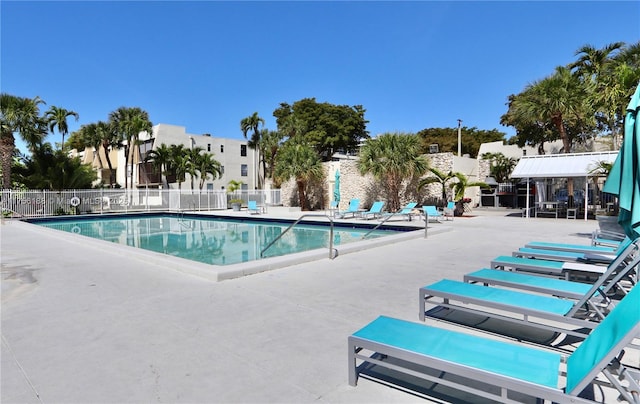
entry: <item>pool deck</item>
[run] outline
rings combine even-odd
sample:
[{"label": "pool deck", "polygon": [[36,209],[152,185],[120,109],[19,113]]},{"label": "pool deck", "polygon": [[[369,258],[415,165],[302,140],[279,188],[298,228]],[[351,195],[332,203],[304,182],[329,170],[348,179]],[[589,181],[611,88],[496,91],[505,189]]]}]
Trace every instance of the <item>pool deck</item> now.
[{"label": "pool deck", "polygon": [[[519,217],[519,212],[499,209],[476,209],[470,216],[428,225],[428,237],[414,237],[398,242],[338,255],[337,259],[322,258],[256,274],[217,282],[167,267],[143,255],[127,255],[125,251],[69,239],[22,222],[6,221],[0,228],[2,275],[1,403],[107,403],[171,402],[200,403],[221,402],[362,403],[417,402],[418,396],[363,378],[355,388],[347,384],[347,337],[381,314],[418,322],[418,288],[444,278],[461,280],[463,274],[486,266],[494,256],[508,254],[532,240],[585,243],[598,224],[594,221]],[[270,210],[265,216],[298,218],[301,213],[282,208]]]}]

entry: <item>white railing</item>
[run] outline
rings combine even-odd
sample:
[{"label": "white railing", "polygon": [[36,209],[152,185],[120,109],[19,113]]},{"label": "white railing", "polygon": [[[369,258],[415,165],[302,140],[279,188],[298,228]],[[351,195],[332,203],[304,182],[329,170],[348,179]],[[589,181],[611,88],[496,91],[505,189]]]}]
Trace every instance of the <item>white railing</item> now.
[{"label": "white railing", "polygon": [[227,209],[228,200],[232,198],[242,198],[246,204],[248,200],[257,200],[260,204],[273,205],[279,205],[281,201],[280,190],[270,190],[240,191],[235,194],[229,194],[222,190],[174,190],[144,189],[100,189],[53,191],[37,190],[0,190],[0,205],[3,214],[30,217],[50,216],[70,214],[89,214],[122,213],[140,211],[182,211],[186,210],[205,211]]}]

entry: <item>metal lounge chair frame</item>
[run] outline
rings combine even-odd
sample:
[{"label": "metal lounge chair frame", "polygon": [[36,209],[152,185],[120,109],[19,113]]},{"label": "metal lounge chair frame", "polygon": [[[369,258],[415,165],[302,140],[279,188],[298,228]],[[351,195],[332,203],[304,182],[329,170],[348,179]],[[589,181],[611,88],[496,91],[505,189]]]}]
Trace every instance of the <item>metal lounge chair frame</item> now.
[{"label": "metal lounge chair frame", "polygon": [[342,219],[346,218],[347,215],[351,215],[352,218],[356,218],[355,217],[359,212],[360,201],[358,198],[354,198],[350,200],[348,209],[344,211],[340,211],[336,212],[335,216],[340,218]]},{"label": "metal lounge chair frame", "polygon": [[[521,324],[583,338],[604,318],[613,304],[607,294],[619,281],[633,271],[640,261],[640,254],[635,254],[631,262],[625,262],[622,256],[616,260],[617,264],[610,265],[605,273],[578,299],[571,299],[527,293],[520,291],[444,279],[419,289],[419,318],[423,321],[431,313],[425,310],[427,302],[440,307],[478,314],[517,324]],[[569,329],[570,325],[574,328],[579,327],[584,329]],[[618,268],[623,265],[624,269]]]},{"label": "metal lounge chair frame", "polygon": [[[508,393],[516,392],[540,399],[564,403],[592,403],[587,399],[578,396],[591,383],[606,384],[595,380],[600,373],[608,380],[607,386],[617,390],[622,398],[632,403],[640,403],[640,373],[619,363],[625,348],[640,334],[640,288],[631,291],[571,354],[567,355],[526,345],[492,339],[382,316],[348,337],[349,385],[356,386],[359,377],[369,366],[374,365],[387,368],[480,397],[506,403],[518,402]],[[488,391],[479,387],[475,381],[498,388],[497,392]],[[566,363],[566,371],[562,368],[561,363]],[[620,381],[626,381],[626,386]]]},{"label": "metal lounge chair frame", "polygon": [[258,206],[256,201],[250,200],[247,203],[247,208],[249,212],[250,213],[255,214],[259,214],[264,212],[264,208],[260,206]]},{"label": "metal lounge chair frame", "polygon": [[422,206],[425,218],[425,219],[428,223],[429,218],[434,218],[437,222],[441,222],[441,218],[444,217],[442,213],[440,213],[434,205],[424,205],[426,206]]},{"label": "metal lounge chair frame", "polygon": [[412,220],[413,211],[417,205],[418,204],[414,202],[410,202],[398,211],[394,212],[385,213],[381,216],[385,217],[385,219],[398,216],[406,216],[407,220],[410,221]]},{"label": "metal lounge chair frame", "polygon": [[626,247],[632,240],[627,238],[616,247],[612,247],[596,245],[589,245],[571,244],[537,241],[528,242],[524,245],[527,248],[546,249],[564,251],[588,253],[601,253],[616,254]]},{"label": "metal lounge chair frame", "polygon": [[361,218],[364,219],[376,218],[381,217],[383,208],[385,203],[384,201],[377,201],[372,204],[372,205],[369,211],[362,212],[361,214]]},{"label": "metal lounge chair frame", "polygon": [[538,249],[522,247],[512,253],[513,257],[540,259],[555,261],[572,262],[579,262],[595,264],[610,264],[615,258],[617,254],[609,253],[584,253],[567,251],[563,251],[542,249]]}]

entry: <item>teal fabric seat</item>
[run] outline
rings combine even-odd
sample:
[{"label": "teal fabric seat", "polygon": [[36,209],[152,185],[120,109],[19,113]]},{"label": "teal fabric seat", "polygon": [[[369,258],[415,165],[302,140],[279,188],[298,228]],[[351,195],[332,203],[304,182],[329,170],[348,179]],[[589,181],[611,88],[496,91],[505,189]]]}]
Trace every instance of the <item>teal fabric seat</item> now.
[{"label": "teal fabric seat", "polygon": [[484,283],[490,285],[498,285],[557,296],[576,299],[579,299],[591,290],[592,285],[579,282],[575,282],[554,278],[531,275],[522,273],[484,268],[474,272],[464,275],[464,282],[471,282]]},{"label": "teal fabric seat", "polygon": [[[498,374],[554,388],[558,387],[558,368],[560,364],[561,355],[557,353],[544,351],[521,345],[482,338],[471,335],[383,316],[381,316],[352,335],[357,337],[396,347],[422,355],[436,357],[440,359]],[[496,356],[502,360],[495,360]]]},{"label": "teal fabric seat", "polygon": [[485,302],[494,303],[506,307],[526,309],[528,311],[538,311],[563,316],[569,312],[575,304],[569,300],[516,291],[490,287],[451,280],[444,279],[433,284],[424,287],[423,289],[428,294],[436,292],[442,292],[442,296],[447,295],[452,295],[459,296],[462,300],[469,299],[480,300]]},{"label": "teal fabric seat", "polygon": [[[376,370],[374,366],[387,368],[473,395],[479,398],[465,397],[465,401],[475,402],[489,399],[502,403],[515,392],[547,402],[590,402],[577,396],[598,377],[600,388],[615,389],[622,400],[635,403],[634,392],[640,391],[640,383],[628,367],[620,366],[617,358],[622,350],[640,335],[640,287],[634,287],[571,354],[567,355],[514,342],[508,342],[422,324],[381,316],[348,337],[349,383],[352,387],[357,385],[359,375],[372,369],[379,379],[386,373]],[[394,383],[404,378],[391,375],[385,382]],[[430,396],[432,389],[420,392]],[[616,380],[626,380],[622,384]]]},{"label": "teal fabric seat", "polygon": [[426,205],[422,207],[425,216],[425,220],[427,220],[428,221],[431,217],[432,218],[439,222],[443,215],[444,214],[440,213],[434,205]]},{"label": "teal fabric seat", "polygon": [[381,216],[383,207],[384,207],[385,202],[383,201],[377,201],[372,204],[372,205],[369,211],[363,212],[361,216],[364,219],[376,218],[380,216]]},{"label": "teal fabric seat", "polygon": [[349,214],[351,217],[355,217],[359,212],[360,201],[358,198],[354,198],[350,200],[348,209],[345,211],[338,212],[337,211],[336,216],[342,218],[346,218]]}]

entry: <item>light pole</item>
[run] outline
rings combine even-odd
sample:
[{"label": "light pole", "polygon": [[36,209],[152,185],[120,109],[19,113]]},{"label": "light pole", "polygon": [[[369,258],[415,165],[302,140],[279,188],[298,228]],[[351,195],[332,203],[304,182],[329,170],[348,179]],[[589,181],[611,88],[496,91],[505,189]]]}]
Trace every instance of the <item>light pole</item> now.
[{"label": "light pole", "polygon": [[462,120],[460,119],[457,120],[458,124],[458,156],[461,157],[461,124]]}]

